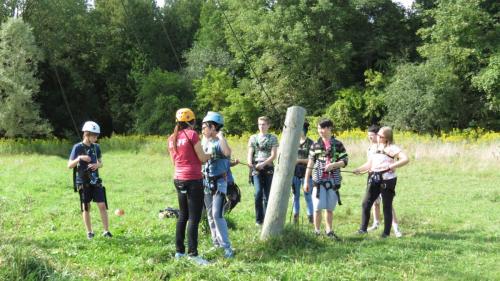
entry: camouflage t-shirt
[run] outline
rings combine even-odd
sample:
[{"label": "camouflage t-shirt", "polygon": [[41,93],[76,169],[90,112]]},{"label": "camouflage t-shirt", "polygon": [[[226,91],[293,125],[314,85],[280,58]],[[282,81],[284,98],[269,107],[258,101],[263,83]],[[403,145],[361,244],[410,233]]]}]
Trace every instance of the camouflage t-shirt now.
[{"label": "camouflage t-shirt", "polygon": [[344,146],[341,142],[332,137],[329,142],[329,145],[325,146],[325,144],[320,137],[317,142],[314,143],[310,149],[309,159],[312,159],[314,162],[312,178],[316,182],[327,179],[332,179],[335,185],[340,185],[342,180],[339,168],[335,169],[329,172],[325,172],[325,166],[331,163],[341,160],[345,163],[346,167],[348,163],[348,155]]},{"label": "camouflage t-shirt", "polygon": [[255,163],[264,161],[271,156],[271,151],[273,147],[278,147],[278,140],[276,136],[272,134],[268,134],[262,135],[256,134],[251,136],[249,140],[248,147],[252,147],[254,149],[253,162]]}]

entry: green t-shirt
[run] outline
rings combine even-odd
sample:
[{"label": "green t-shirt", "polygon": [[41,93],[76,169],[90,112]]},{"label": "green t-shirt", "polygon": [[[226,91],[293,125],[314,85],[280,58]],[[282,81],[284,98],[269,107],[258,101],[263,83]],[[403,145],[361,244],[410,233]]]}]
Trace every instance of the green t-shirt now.
[{"label": "green t-shirt", "polygon": [[262,135],[256,134],[251,136],[249,140],[248,147],[252,147],[254,149],[253,162],[255,163],[264,161],[271,156],[271,151],[273,147],[278,147],[278,140],[276,136],[272,134],[268,134]]}]

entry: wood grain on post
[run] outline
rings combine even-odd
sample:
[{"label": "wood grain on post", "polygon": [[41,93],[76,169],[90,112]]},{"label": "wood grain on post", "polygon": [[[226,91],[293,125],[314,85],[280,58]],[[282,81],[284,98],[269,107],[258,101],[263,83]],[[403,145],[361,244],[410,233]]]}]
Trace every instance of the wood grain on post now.
[{"label": "wood grain on post", "polygon": [[286,216],[296,162],[298,155],[299,142],[305,119],[306,111],[303,107],[293,106],[287,109],[285,124],[279,145],[277,159],[275,166],[275,170],[271,186],[270,195],[265,215],[264,223],[261,234],[261,239],[265,240],[270,237],[278,235],[282,232],[286,220]]}]

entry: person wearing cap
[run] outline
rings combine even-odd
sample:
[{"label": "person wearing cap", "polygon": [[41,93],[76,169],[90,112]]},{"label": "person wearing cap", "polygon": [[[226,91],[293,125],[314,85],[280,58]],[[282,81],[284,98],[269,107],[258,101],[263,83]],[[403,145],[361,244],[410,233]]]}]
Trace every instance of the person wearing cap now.
[{"label": "person wearing cap", "polygon": [[181,108],[176,113],[176,124],[173,132],[168,139],[168,148],[171,160],[174,166],[174,183],[177,193],[179,208],[179,215],[176,226],[176,249],[175,258],[179,259],[186,256],[185,244],[184,243],[187,227],[188,243],[187,257],[200,265],[208,265],[208,261],[199,256],[198,249],[198,231],[204,203],[203,177],[201,171],[202,167],[202,163],[207,161],[211,155],[203,152],[199,137],[194,129],[195,123],[195,114],[188,108]]},{"label": "person wearing cap", "polygon": [[255,188],[255,201],[256,223],[259,226],[263,224],[271,187],[274,171],[274,166],[273,162],[277,155],[278,142],[278,138],[273,134],[268,133],[270,125],[270,119],[265,116],[258,117],[258,125],[259,133],[251,136],[248,143],[248,149],[247,160],[251,173],[251,181]]},{"label": "person wearing cap", "polygon": [[316,235],[320,235],[320,229],[322,217],[322,210],[326,210],[326,227],[325,232],[327,236],[335,240],[339,240],[333,229],[333,212],[337,204],[341,205],[339,190],[341,186],[341,179],[340,169],[348,165],[348,155],[344,146],[333,134],[333,122],[328,119],[321,119],[318,124],[317,129],[320,137],[310,148],[309,160],[306,169],[305,178],[312,177],[312,187],[309,181],[304,181],[304,191],[308,192],[312,189],[312,195],[314,211],[314,230]]},{"label": "person wearing cap", "polygon": [[104,231],[103,236],[108,238],[112,237],[109,228],[105,190],[101,183],[98,169],[102,167],[101,151],[100,146],[96,142],[100,133],[100,128],[98,124],[92,121],[88,121],[84,123],[82,130],[83,132],[83,141],[74,145],[71,152],[68,163],[68,168],[76,168],[75,181],[75,189],[79,192],[82,214],[87,233],[87,238],[91,239],[95,236],[91,225],[90,210],[90,202],[95,201],[99,209]]},{"label": "person wearing cap", "polygon": [[231,154],[231,150],[221,130],[224,124],[223,116],[219,113],[209,111],[203,120],[202,125],[202,132],[204,139],[202,144],[204,152],[211,155],[211,158],[204,164],[203,168],[205,191],[205,205],[213,243],[215,248],[219,247],[224,249],[224,258],[232,258],[234,254],[229,238],[227,222],[224,217],[224,213],[223,209],[225,204],[228,185],[228,174],[230,163],[229,159]]}]

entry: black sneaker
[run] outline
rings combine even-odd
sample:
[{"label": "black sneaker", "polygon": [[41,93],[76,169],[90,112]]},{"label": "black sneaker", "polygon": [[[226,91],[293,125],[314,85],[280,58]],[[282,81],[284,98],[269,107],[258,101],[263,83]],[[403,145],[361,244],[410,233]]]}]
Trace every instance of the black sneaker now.
[{"label": "black sneaker", "polygon": [[312,215],[308,215],[308,220],[310,224],[313,224],[313,216]]},{"label": "black sneaker", "polygon": [[366,230],[362,230],[360,229],[355,233],[359,235],[364,235],[368,233]]},{"label": "black sneaker", "polygon": [[339,240],[341,239],[332,231],[330,231],[330,232],[325,235],[330,238],[338,241]]},{"label": "black sneaker", "polygon": [[105,231],[103,234],[103,237],[110,238],[112,237],[112,235],[109,231]]},{"label": "black sneaker", "polygon": [[87,234],[87,238],[90,240],[94,238],[94,236],[95,236],[93,232],[88,232]]},{"label": "black sneaker", "polygon": [[383,235],[382,233],[380,237],[383,239],[387,238],[391,235],[387,234],[383,233]]}]

